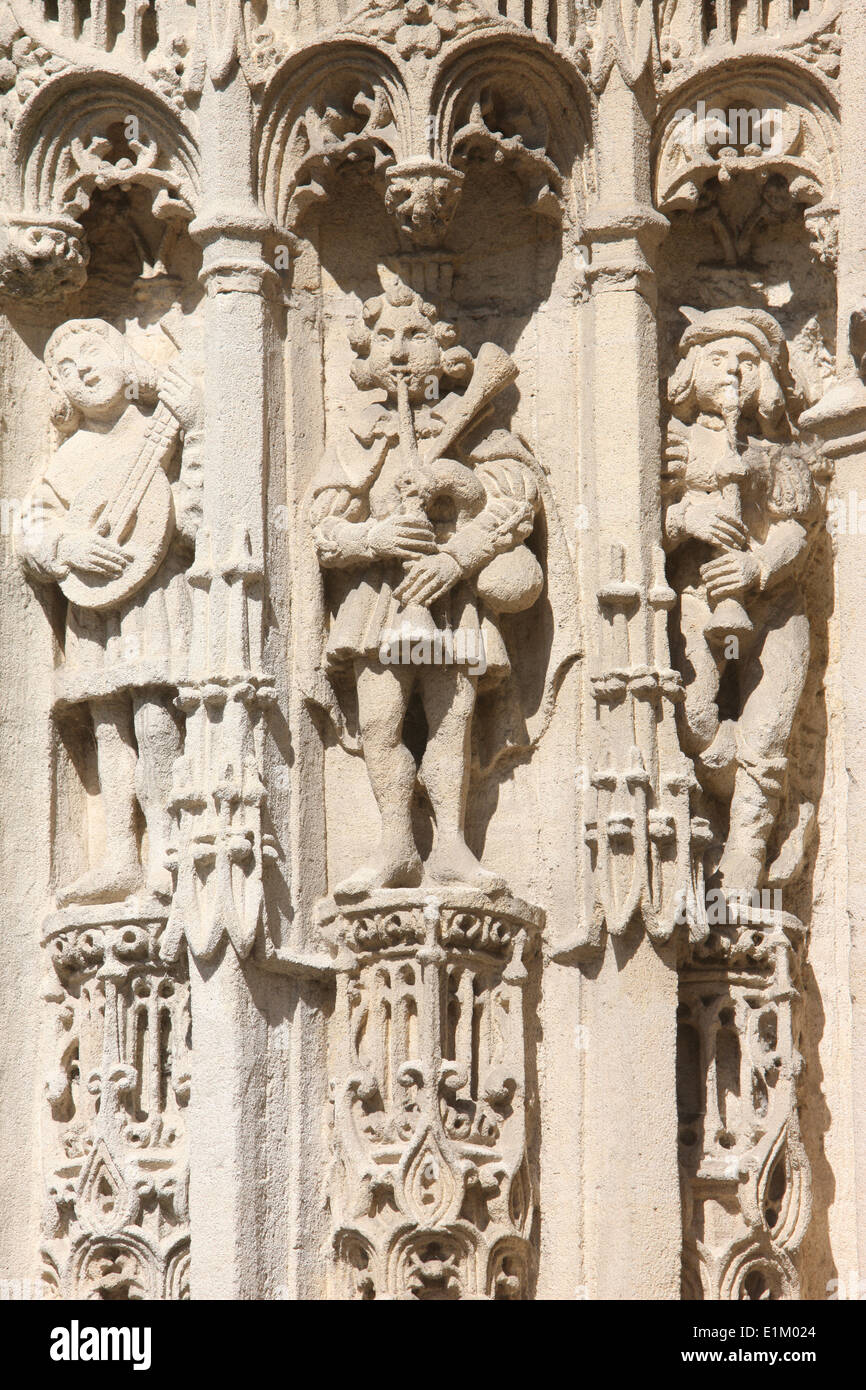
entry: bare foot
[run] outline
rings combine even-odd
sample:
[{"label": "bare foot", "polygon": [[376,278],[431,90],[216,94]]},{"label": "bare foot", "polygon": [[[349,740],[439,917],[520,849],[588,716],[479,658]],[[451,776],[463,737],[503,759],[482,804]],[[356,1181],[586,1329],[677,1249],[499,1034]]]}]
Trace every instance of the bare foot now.
[{"label": "bare foot", "polygon": [[441,884],[456,884],[477,889],[491,895],[505,890],[506,884],[502,877],[483,868],[480,862],[460,836],[437,841],[427,866],[428,875],[434,881]]},{"label": "bare foot", "polygon": [[700,762],[711,771],[724,771],[733,766],[736,760],[736,726],[733,720],[722,720],[712,741],[699,757]]},{"label": "bare foot", "polygon": [[171,899],[173,891],[173,879],[169,870],[160,862],[149,867],[146,879],[147,888],[155,897],[167,901]]},{"label": "bare foot", "polygon": [[416,887],[421,881],[422,868],[420,858],[414,849],[406,854],[405,847],[391,848],[383,845],[374,857],[341,882],[334,890],[334,897],[357,897],[382,888]]},{"label": "bare foot", "polygon": [[121,901],[141,887],[141,870],[138,862],[125,858],[121,860],[106,856],[100,862],[57,893],[58,906]]},{"label": "bare foot", "polygon": [[728,898],[748,900],[757,892],[763,868],[763,856],[757,853],[751,853],[737,849],[729,845],[726,849],[719,864],[719,873],[724,894]]}]

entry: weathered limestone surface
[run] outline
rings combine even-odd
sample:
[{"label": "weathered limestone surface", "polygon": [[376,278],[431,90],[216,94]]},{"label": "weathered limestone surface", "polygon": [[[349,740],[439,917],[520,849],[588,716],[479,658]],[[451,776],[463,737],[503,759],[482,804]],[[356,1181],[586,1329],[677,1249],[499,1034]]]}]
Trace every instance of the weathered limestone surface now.
[{"label": "weathered limestone surface", "polygon": [[866,227],[861,172],[866,96],[866,0],[651,1],[337,0],[0,0],[0,674],[0,1294],[65,1299],[812,1299],[861,1297],[866,1270],[866,666]]}]

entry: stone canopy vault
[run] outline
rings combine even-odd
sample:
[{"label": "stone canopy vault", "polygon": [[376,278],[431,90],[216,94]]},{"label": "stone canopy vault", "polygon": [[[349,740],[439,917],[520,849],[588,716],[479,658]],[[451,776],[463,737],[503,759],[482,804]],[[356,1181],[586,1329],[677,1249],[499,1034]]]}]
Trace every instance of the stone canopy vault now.
[{"label": "stone canopy vault", "polygon": [[862,656],[866,607],[866,199],[866,0],[229,0],[3,0],[0,4],[0,494],[3,558],[0,610],[0,1279],[29,1280],[56,1299],[824,1299],[866,1264],[866,668]]}]

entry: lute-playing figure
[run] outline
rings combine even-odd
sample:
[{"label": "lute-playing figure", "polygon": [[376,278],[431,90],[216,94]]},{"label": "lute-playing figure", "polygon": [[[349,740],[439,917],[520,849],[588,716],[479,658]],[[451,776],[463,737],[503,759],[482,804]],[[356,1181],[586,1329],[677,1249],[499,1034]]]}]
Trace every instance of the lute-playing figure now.
[{"label": "lute-playing figure", "polygon": [[[539,598],[544,575],[527,545],[541,504],[537,465],[525,445],[503,428],[480,434],[477,427],[492,399],[518,374],[510,357],[492,344],[484,344],[474,361],[456,342],[456,334],[418,294],[382,268],[383,294],[363,304],[364,326],[352,341],[358,359],[351,375],[368,400],[350,419],[342,437],[329,449],[313,485],[309,517],[317,560],[327,579],[319,620],[326,630],[319,669],[330,689],[319,701],[340,717],[331,695],[347,678],[355,683],[361,748],[381,819],[380,842],[366,862],[334,891],[345,896],[419,884],[423,873],[434,882],[501,892],[504,880],[484,869],[464,838],[472,725],[479,683],[496,684],[511,670],[499,614],[527,609]],[[426,792],[435,822],[435,844],[423,868],[413,835],[412,802],[417,779]],[[418,689],[429,731],[420,769],[402,737],[410,697]],[[465,392],[439,395],[440,381],[470,382]]]},{"label": "lute-playing figure", "polygon": [[[57,894],[59,904],[122,900],[143,887],[164,898],[171,894],[171,878],[165,864],[172,765],[181,752],[181,735],[170,702],[181,677],[190,627],[185,574],[200,510],[200,430],[198,393],[173,365],[157,370],[132,350],[121,333],[102,319],[79,319],[63,323],[47,342],[44,356],[52,390],[52,418],[62,441],[24,509],[29,521],[22,538],[22,558],[30,574],[41,583],[58,583],[68,599],[63,665],[57,674],[57,704],[87,706],[92,723],[104,823],[104,848],[97,862]],[[148,841],[147,864],[141,870],[137,806],[144,814]]]}]

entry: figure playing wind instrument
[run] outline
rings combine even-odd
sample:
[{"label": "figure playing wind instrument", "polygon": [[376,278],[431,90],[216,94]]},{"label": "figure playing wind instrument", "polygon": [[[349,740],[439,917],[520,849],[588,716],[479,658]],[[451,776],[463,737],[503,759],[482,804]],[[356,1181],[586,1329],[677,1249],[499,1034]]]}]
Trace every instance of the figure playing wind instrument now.
[{"label": "figure playing wind instrument", "polygon": [[[328,451],[313,484],[309,517],[315,554],[328,580],[318,621],[325,630],[317,702],[335,713],[336,705],[321,693],[326,682],[334,692],[347,677],[355,683],[361,748],[381,819],[380,842],[363,865],[334,891],[345,896],[420,884],[424,871],[430,881],[500,891],[504,882],[483,867],[464,839],[471,729],[479,684],[493,685],[511,670],[499,615],[528,609],[537,601],[544,582],[540,564],[526,545],[542,504],[538,467],[524,444],[503,428],[479,434],[478,425],[494,397],[514,379],[518,370],[505,352],[488,342],[475,359],[456,345],[456,334],[418,294],[382,268],[383,294],[364,303],[364,327],[352,340],[358,358],[351,375],[368,400],[348,424],[345,437]],[[423,869],[413,834],[412,803],[416,780],[426,792],[436,826],[433,852]],[[414,691],[418,691],[429,729],[420,768],[403,739],[403,722]],[[439,394],[440,381],[470,382],[464,393]]]},{"label": "figure playing wind instrument", "polygon": [[[68,599],[63,663],[56,677],[57,706],[86,705],[92,722],[104,823],[104,846],[97,863],[57,894],[59,904],[121,900],[142,887],[161,897],[171,895],[171,879],[165,864],[172,765],[181,752],[181,734],[170,702],[182,671],[189,629],[185,570],[190,561],[199,512],[200,480],[198,394],[173,365],[157,370],[132,351],[122,334],[102,319],[78,319],[60,325],[46,344],[45,359],[52,391],[52,418],[62,441],[26,504],[21,551],[24,564],[36,581],[58,583]],[[138,806],[144,814],[148,846],[144,873],[139,854]]]},{"label": "figure playing wind instrument", "polygon": [[679,712],[682,747],[693,759],[704,792],[730,809],[718,874],[726,893],[737,895],[788,882],[801,865],[815,807],[801,800],[792,830],[768,866],[767,856],[787,790],[789,745],[809,669],[811,637],[803,579],[822,520],[822,505],[805,454],[797,443],[795,405],[785,340],[779,324],[762,309],[730,307],[703,312],[684,308],[688,324],[679,343],[680,361],[667,389],[671,411],[662,488],[665,502],[664,536],[670,582],[679,596],[679,630],[672,648],[686,688]]}]

